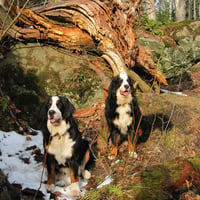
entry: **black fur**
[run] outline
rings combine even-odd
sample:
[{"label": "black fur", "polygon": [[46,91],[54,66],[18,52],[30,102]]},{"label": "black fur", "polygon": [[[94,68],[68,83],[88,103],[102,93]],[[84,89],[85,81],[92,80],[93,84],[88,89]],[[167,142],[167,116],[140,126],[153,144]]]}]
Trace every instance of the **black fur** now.
[{"label": "black fur", "polygon": [[135,95],[135,90],[133,84],[134,84],[132,79],[128,76],[127,77],[127,81],[130,87],[130,92],[133,100],[128,103],[130,106],[131,110],[129,114],[133,119],[132,124],[128,125],[127,132],[126,134],[122,134],[120,130],[115,124],[113,121],[116,119],[119,119],[119,113],[116,111],[119,106],[118,104],[117,106],[117,98],[116,94],[120,87],[122,83],[122,78],[121,80],[120,75],[117,75],[117,76],[113,78],[110,84],[108,92],[108,96],[105,103],[105,114],[108,126],[110,133],[108,140],[111,139],[112,144],[116,147],[116,137],[119,133],[121,141],[127,140],[128,134],[133,142],[136,130],[140,130],[142,131],[142,135],[138,135],[137,142],[137,143],[144,142],[148,139],[149,136],[153,125],[153,129],[158,128],[161,130],[169,129],[172,127],[172,123],[167,121],[169,120],[168,116],[164,115],[160,113],[158,114],[154,114],[146,116],[142,116],[138,103],[137,99]]},{"label": "black fur", "polygon": [[[65,164],[58,164],[58,163],[54,155],[50,154],[47,151],[46,164],[48,174],[52,174],[52,164],[56,164],[57,169],[59,169],[62,167],[70,167],[73,171],[75,180],[78,176],[78,169],[82,162],[87,151],[90,151],[90,158],[88,162],[86,164],[85,169],[89,170],[90,169],[94,166],[94,158],[89,148],[89,142],[83,139],[73,116],[75,109],[74,107],[67,98],[63,97],[58,97],[59,99],[58,104],[56,105],[59,110],[61,111],[63,119],[68,123],[69,123],[70,127],[67,132],[69,133],[70,137],[75,143],[73,146],[73,152],[71,158],[67,158]],[[51,105],[49,104],[52,98],[51,96],[47,98],[42,106],[40,115],[41,117],[41,127],[43,135],[43,143],[45,152],[46,154],[46,147],[50,144],[48,143],[52,140],[53,136],[50,137],[50,133],[47,126],[48,114],[49,109]]]}]

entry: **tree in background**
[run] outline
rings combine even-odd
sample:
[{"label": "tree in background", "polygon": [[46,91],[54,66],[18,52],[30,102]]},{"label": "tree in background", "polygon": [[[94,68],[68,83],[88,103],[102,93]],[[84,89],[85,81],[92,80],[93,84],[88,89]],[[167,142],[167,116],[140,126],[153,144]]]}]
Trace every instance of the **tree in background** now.
[{"label": "tree in background", "polygon": [[200,1],[198,0],[144,0],[143,3],[143,14],[146,14],[148,19],[153,20],[157,20],[162,22],[165,23],[169,21],[175,21],[177,22],[182,21],[186,19],[195,19],[195,20],[200,18]]},{"label": "tree in background", "polygon": [[156,20],[156,15],[155,4],[154,0],[146,0],[144,1],[145,7],[145,9],[148,19],[152,20]]},{"label": "tree in background", "polygon": [[185,0],[175,0],[175,20],[178,21],[176,22],[185,20],[186,16],[186,4]]}]

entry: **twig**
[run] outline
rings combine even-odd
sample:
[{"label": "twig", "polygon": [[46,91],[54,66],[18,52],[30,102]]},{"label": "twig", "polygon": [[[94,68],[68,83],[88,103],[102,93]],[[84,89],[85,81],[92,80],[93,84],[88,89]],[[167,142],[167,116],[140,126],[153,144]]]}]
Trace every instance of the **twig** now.
[{"label": "twig", "polygon": [[34,194],[33,200],[35,200],[37,196],[39,191],[41,188],[42,184],[42,180],[44,172],[46,161],[48,151],[51,139],[51,133],[50,135],[47,147],[46,146],[45,158],[44,156],[43,166],[40,182],[40,184],[36,192],[35,191],[35,196]]},{"label": "twig", "polygon": [[1,37],[0,42],[3,36],[2,35],[3,35],[3,31],[5,24],[6,21],[9,15],[9,13],[13,5],[14,1],[15,0],[12,0],[12,1],[10,5],[5,18],[4,19],[1,29],[1,34],[0,34],[1,36],[0,39]]},{"label": "twig", "polygon": [[13,20],[10,24],[6,29],[4,32],[2,29],[2,33],[0,37],[0,41],[1,41],[3,37],[12,26],[16,21],[22,13],[29,1],[30,0],[27,0],[24,4],[22,8],[18,14]]}]

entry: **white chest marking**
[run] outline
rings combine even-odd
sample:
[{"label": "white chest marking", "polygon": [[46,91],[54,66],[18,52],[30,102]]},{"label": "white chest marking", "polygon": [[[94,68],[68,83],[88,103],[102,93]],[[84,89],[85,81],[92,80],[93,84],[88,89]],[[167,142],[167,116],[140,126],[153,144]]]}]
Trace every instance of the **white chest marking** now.
[{"label": "white chest marking", "polygon": [[53,154],[58,162],[60,164],[64,164],[66,161],[66,159],[71,158],[73,149],[72,148],[75,142],[71,139],[69,134],[67,131],[69,130],[70,126],[70,124],[65,122],[65,120],[62,120],[60,124],[60,125],[55,126],[51,124],[49,120],[48,119],[47,125],[48,129],[51,134],[52,139],[48,149],[48,153]]},{"label": "white chest marking", "polygon": [[70,137],[69,133],[66,133],[66,134],[62,136],[58,135],[54,137],[53,137],[48,149],[48,153],[53,154],[60,165],[61,164],[65,164],[67,158],[68,159],[72,157],[73,147],[74,143],[75,145],[75,141],[73,141]]},{"label": "white chest marking", "polygon": [[124,96],[120,94],[120,90],[118,89],[116,94],[117,98],[117,103],[116,101],[117,105],[120,105],[127,104],[131,103],[132,99],[132,96],[130,92],[128,96]]},{"label": "white chest marking", "polygon": [[128,130],[128,126],[130,126],[132,122],[132,117],[130,115],[131,109],[130,104],[126,104],[119,106],[116,111],[119,115],[119,117],[114,120],[114,123],[118,128],[122,134],[126,135]]},{"label": "white chest marking", "polygon": [[70,124],[65,122],[65,120],[62,120],[60,124],[58,125],[52,125],[49,119],[47,122],[47,127],[49,131],[51,134],[51,136],[53,136],[57,134],[61,135],[62,136],[65,132],[66,134],[66,131],[70,128]]}]

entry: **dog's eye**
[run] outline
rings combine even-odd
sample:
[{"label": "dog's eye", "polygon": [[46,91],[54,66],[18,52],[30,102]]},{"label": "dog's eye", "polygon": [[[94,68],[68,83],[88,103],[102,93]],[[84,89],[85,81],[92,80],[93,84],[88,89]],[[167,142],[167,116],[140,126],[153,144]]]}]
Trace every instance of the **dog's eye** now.
[{"label": "dog's eye", "polygon": [[59,101],[56,101],[56,105],[60,104],[59,103]]},{"label": "dog's eye", "polygon": [[50,99],[49,104],[52,104],[52,101]]}]

